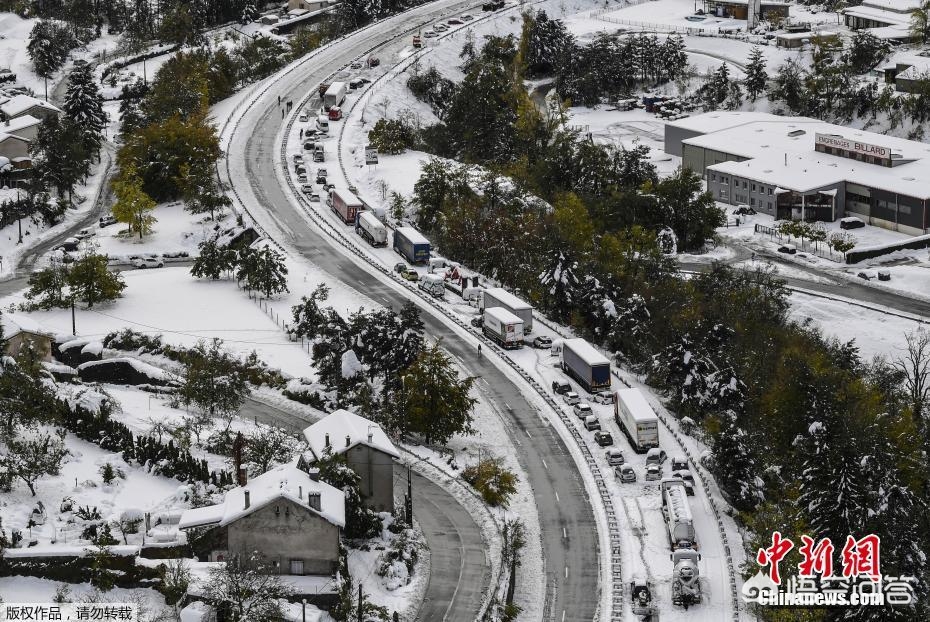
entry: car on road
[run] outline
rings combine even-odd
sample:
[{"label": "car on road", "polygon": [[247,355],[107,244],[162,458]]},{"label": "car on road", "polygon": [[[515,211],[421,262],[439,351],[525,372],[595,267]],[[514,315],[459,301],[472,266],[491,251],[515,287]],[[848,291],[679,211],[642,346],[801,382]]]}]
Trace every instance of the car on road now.
[{"label": "car on road", "polygon": [[601,425],[599,419],[596,415],[593,414],[588,416],[584,419],[584,424],[585,428],[589,431],[597,430],[601,430]]},{"label": "car on road", "polygon": [[408,281],[415,282],[419,282],[419,274],[413,268],[408,268],[405,272],[401,273],[401,277]]},{"label": "car on road", "polygon": [[612,433],[600,430],[596,430],[594,434],[594,440],[599,446],[604,447],[613,445],[613,439],[611,434]]},{"label": "car on road", "polygon": [[661,465],[654,464],[650,464],[645,467],[644,480],[647,481],[654,481],[662,479],[662,469]]},{"label": "car on road", "polygon": [[298,153],[297,154],[293,154],[292,159],[295,164],[298,163],[302,163],[304,162],[304,158],[302,154]]},{"label": "car on road", "polygon": [[679,478],[683,481],[687,496],[694,496],[695,484],[694,478],[690,471],[681,471],[679,472],[673,473],[673,476]]},{"label": "car on road", "polygon": [[625,463],[625,458],[621,450],[617,448],[610,448],[605,453],[605,457],[607,460],[609,466],[617,466],[621,465]]},{"label": "car on road", "polygon": [[304,184],[308,182],[308,178],[305,172],[301,172],[297,174],[297,181],[302,184]]},{"label": "car on road", "polygon": [[308,113],[305,111],[300,113],[298,117],[298,121],[302,123],[305,123],[309,121],[309,117]]},{"label": "car on road", "polygon": [[162,258],[152,257],[140,257],[131,261],[132,266],[138,269],[155,268],[160,268],[164,266],[164,261]]},{"label": "car on road", "polygon": [[475,328],[479,328],[479,329],[483,327],[483,318],[480,316],[476,316],[470,320],[470,324]]},{"label": "car on road", "polygon": [[552,339],[550,337],[542,335],[544,336],[538,336],[534,338],[532,344],[534,348],[541,349],[546,349],[551,347],[552,343]]},{"label": "car on road", "polygon": [[423,33],[424,38],[435,38],[438,34],[434,31],[432,30],[428,30]]},{"label": "car on road", "polygon": [[657,448],[650,448],[646,455],[646,465],[657,465],[661,466],[667,459],[667,454],[663,449]]},{"label": "car on road", "polygon": [[610,391],[602,390],[592,394],[592,400],[596,402],[596,403],[608,405],[613,403],[613,396]]},{"label": "car on road", "polygon": [[632,483],[637,481],[636,473],[632,466],[628,464],[624,464],[614,469],[615,478],[619,480],[623,483]]},{"label": "car on road", "polygon": [[552,383],[552,389],[554,393],[561,395],[568,394],[571,390],[571,385],[567,381],[555,380]]},{"label": "car on road", "polygon": [[325,171],[322,173],[320,173],[319,170],[316,174],[315,179],[315,183],[320,184],[325,186],[327,183],[327,179]]},{"label": "car on road", "polygon": [[580,402],[573,405],[573,411],[576,416],[583,421],[589,416],[593,414],[590,404]]},{"label": "car on road", "polygon": [[[374,56],[370,56],[367,61],[368,66],[371,67],[376,67],[380,65],[380,60],[378,57]],[[366,83],[370,81],[366,80],[365,80]]]},{"label": "car on road", "polygon": [[563,394],[563,401],[568,405],[572,406],[580,402],[580,397],[575,391],[569,391]]},{"label": "car on road", "polygon": [[111,215],[106,215],[99,218],[99,223],[100,227],[106,227],[117,223],[116,218]]},{"label": "car on road", "polygon": [[461,14],[460,19],[464,22],[472,21],[475,18],[471,15],[466,13],[467,14]]},{"label": "car on road", "polygon": [[314,192],[310,194],[309,195],[309,201],[314,202],[319,202],[321,201],[321,197],[319,193],[315,192]]},{"label": "car on road", "polygon": [[360,69],[364,66],[362,62],[358,60],[351,62],[350,67],[352,69]]},{"label": "car on road", "polygon": [[448,31],[449,27],[446,25],[442,23],[438,23],[432,28],[437,32],[444,32]]},{"label": "car on road", "polygon": [[407,271],[408,269],[408,265],[402,262],[400,262],[394,265],[394,272],[401,274]]},{"label": "car on road", "polygon": [[792,244],[785,244],[780,246],[777,250],[779,253],[795,255],[797,252],[796,246]]},{"label": "car on road", "polygon": [[59,250],[67,252],[72,252],[77,250],[80,243],[79,239],[75,237],[70,237],[65,239],[62,243],[52,250]]},{"label": "car on road", "polygon": [[452,18],[445,22],[449,25],[461,25],[465,23],[460,19],[458,18]]},{"label": "car on road", "polygon": [[94,236],[95,232],[88,228],[83,228],[74,236],[81,240],[84,240]]},{"label": "car on road", "polygon": [[304,194],[309,195],[313,193],[314,192],[314,188],[313,184],[307,183],[301,185],[301,190]]},{"label": "car on road", "polygon": [[688,462],[684,457],[680,456],[673,456],[670,461],[670,468],[673,473],[677,471],[688,471],[689,469]]}]

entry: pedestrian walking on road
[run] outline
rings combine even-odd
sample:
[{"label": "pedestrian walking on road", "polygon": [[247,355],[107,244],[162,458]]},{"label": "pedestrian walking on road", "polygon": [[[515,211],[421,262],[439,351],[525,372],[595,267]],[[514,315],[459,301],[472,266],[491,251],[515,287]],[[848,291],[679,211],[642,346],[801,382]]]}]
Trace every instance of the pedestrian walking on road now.
[{"label": "pedestrian walking on road", "polygon": [[481,343],[479,343],[478,346],[478,352],[479,356],[481,355],[482,347]]},{"label": "pedestrian walking on road", "polygon": [[278,95],[278,105],[282,104],[281,103],[281,97],[282,96]]}]

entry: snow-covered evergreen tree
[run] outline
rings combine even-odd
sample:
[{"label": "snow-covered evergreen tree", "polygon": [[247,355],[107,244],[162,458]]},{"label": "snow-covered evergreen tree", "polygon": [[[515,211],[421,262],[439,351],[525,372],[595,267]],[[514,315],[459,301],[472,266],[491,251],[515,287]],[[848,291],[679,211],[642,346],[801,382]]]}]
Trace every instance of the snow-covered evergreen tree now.
[{"label": "snow-covered evergreen tree", "polygon": [[90,65],[85,62],[76,62],[68,78],[68,86],[63,107],[65,114],[84,130],[85,144],[89,152],[95,152],[100,148],[101,134],[107,123],[107,116],[103,109],[103,99]]},{"label": "snow-covered evergreen tree", "polygon": [[754,45],[747,60],[746,73],[744,81],[745,88],[750,100],[754,102],[760,95],[764,93],[768,77],[765,69],[766,65],[766,60],[760,47]]},{"label": "snow-covered evergreen tree", "polygon": [[555,251],[550,258],[549,267],[539,276],[539,280],[546,290],[547,298],[546,304],[557,320],[563,321],[569,318],[580,298],[578,268],[578,262],[567,256],[565,251],[560,249]]},{"label": "snow-covered evergreen tree", "polygon": [[742,511],[750,511],[763,500],[763,482],[759,476],[760,468],[752,452],[753,441],[739,425],[737,413],[728,409],[720,418],[720,427],[713,441],[713,456],[714,474],[720,487],[728,496],[735,509]]}]

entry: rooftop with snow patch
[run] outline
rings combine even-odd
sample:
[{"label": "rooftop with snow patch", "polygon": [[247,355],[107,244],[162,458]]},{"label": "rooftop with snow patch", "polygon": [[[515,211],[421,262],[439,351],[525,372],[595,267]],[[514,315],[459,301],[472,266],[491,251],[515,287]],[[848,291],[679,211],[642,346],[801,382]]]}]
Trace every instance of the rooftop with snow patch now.
[{"label": "rooftop with snow patch", "polygon": [[318,459],[323,456],[328,445],[334,454],[343,453],[358,445],[365,445],[381,451],[395,458],[400,458],[400,454],[381,427],[376,423],[346,410],[340,409],[332,413],[304,430],[304,434],[314,458]]}]

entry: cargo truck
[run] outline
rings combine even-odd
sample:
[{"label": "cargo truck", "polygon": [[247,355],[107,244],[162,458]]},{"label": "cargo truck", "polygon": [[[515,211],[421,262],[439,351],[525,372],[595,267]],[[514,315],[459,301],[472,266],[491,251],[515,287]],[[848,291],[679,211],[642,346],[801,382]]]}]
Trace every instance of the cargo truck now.
[{"label": "cargo truck", "polygon": [[520,318],[523,322],[523,329],[525,334],[532,332],[533,324],[533,307],[502,288],[488,288],[482,292],[479,305],[479,309],[483,309],[489,307],[501,307]]},{"label": "cargo truck", "polygon": [[659,447],[658,428],[658,418],[640,390],[635,388],[617,390],[614,394],[614,418],[618,425],[627,437],[636,453],[645,453],[650,449]]},{"label": "cargo truck", "polygon": [[327,89],[323,95],[323,107],[327,112],[333,107],[341,106],[345,99],[348,91],[348,85],[344,82],[333,82]]},{"label": "cargo truck", "polygon": [[483,319],[482,330],[485,335],[506,349],[516,349],[523,346],[523,320],[503,307],[486,307],[483,311]]},{"label": "cargo truck", "polygon": [[330,205],[332,208],[346,224],[354,224],[358,213],[362,211],[363,207],[362,202],[352,193],[344,189],[333,189],[330,193]]},{"label": "cargo truck", "polygon": [[693,520],[683,480],[679,478],[665,478],[661,481],[662,503],[662,509],[667,529],[667,534],[670,547],[673,551],[679,549],[697,549],[697,545]]},{"label": "cargo truck", "polygon": [[356,232],[371,245],[377,247],[387,245],[387,230],[383,223],[378,220],[375,215],[370,212],[362,211],[358,215],[356,222]]},{"label": "cargo truck", "polygon": [[592,393],[610,387],[611,382],[610,371],[610,361],[582,338],[565,339],[562,344],[561,355],[561,364],[564,371],[583,386],[587,391]]},{"label": "cargo truck", "polygon": [[430,243],[422,234],[412,227],[399,227],[394,231],[393,240],[393,249],[402,256],[409,262],[415,264],[422,264],[428,262],[430,255]]}]

